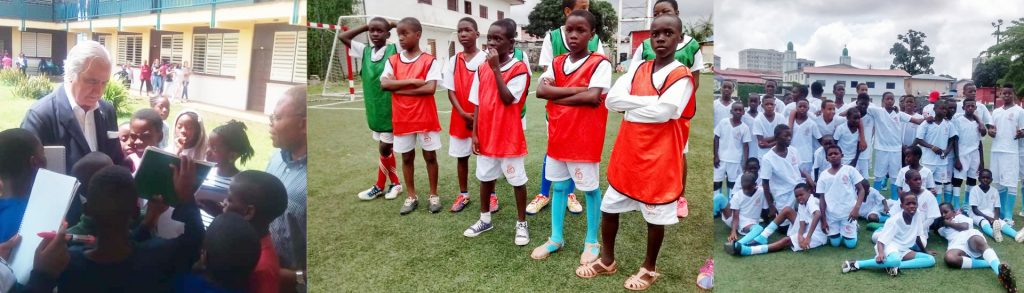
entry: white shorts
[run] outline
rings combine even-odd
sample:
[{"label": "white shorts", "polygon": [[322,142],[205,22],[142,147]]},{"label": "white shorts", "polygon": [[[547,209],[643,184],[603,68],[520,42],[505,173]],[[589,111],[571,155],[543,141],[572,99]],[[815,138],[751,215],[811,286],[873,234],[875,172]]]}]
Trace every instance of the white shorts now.
[{"label": "white shorts", "polygon": [[394,142],[394,137],[393,133],[389,132],[379,132],[371,131],[373,139],[376,141],[391,144],[395,143]]},{"label": "white shorts", "polygon": [[[739,216],[739,227],[737,228],[737,232],[742,235],[746,235],[746,232],[742,229],[754,224],[758,224],[758,220],[742,216]],[[732,228],[732,221],[733,221],[732,217],[728,217],[723,213],[721,218],[729,228]]]},{"label": "white shorts", "polygon": [[[978,226],[980,229],[982,222],[988,223],[988,220],[984,217],[978,215],[974,215],[973,212],[970,216],[974,225]],[[990,226],[993,223],[989,223]],[[992,217],[995,218],[999,218],[997,217]],[[992,232],[996,232],[998,231],[994,231]]]},{"label": "white shorts", "polygon": [[527,183],[528,179],[524,167],[524,157],[496,158],[481,155],[477,156],[476,167],[476,176],[480,181],[487,182],[496,180],[503,175],[511,186],[522,186]]},{"label": "white shorts", "polygon": [[795,225],[787,230],[787,235],[790,239],[792,245],[791,247],[792,251],[799,251],[811,249],[821,246],[825,244],[827,240],[827,236],[819,230],[812,233],[811,239],[808,247],[801,247],[799,241],[799,225]]},{"label": "white shorts", "polygon": [[469,157],[472,153],[472,138],[467,138],[463,139],[455,137],[450,137],[449,142],[449,156],[456,158],[460,158]]},{"label": "white shorts", "polygon": [[676,202],[662,205],[650,205],[640,202],[621,194],[613,188],[609,186],[602,200],[601,209],[602,212],[618,214],[634,211],[640,211],[647,223],[658,225],[670,225],[678,223],[676,208]]},{"label": "white shorts", "polygon": [[998,184],[1003,187],[1008,188],[1017,188],[1017,183],[1020,171],[1019,158],[1017,154],[1010,153],[992,152],[991,154],[990,167],[993,173],[993,182]]},{"label": "white shorts", "polygon": [[960,179],[973,178],[977,179],[979,175],[980,161],[980,152],[977,150],[970,153],[964,154],[960,154],[959,158],[958,158],[962,166],[962,170],[957,170],[953,167],[953,178]]},{"label": "white shorts", "polygon": [[[963,251],[971,258],[978,258],[982,257],[983,251],[981,252],[971,250],[968,244],[969,239],[974,236],[980,236],[984,237],[981,232],[976,229],[969,229],[959,233],[948,242],[947,250],[951,250],[956,249]],[[999,231],[994,231],[995,233]]]},{"label": "white shorts", "polygon": [[828,223],[829,229],[827,232],[828,236],[840,235],[846,238],[856,238],[858,229],[858,221],[854,221],[852,222],[848,221],[846,216],[842,217],[828,217]]},{"label": "white shorts", "polygon": [[545,179],[554,182],[558,182],[567,180],[571,178],[578,189],[585,192],[595,190],[599,188],[600,176],[600,172],[599,163],[571,162],[566,162],[555,159],[548,156],[545,166]]},{"label": "white shorts", "polygon": [[396,135],[394,138],[394,152],[399,153],[406,153],[414,150],[417,145],[424,151],[435,151],[441,148],[442,146],[439,132],[435,131],[429,132],[414,133],[403,135]]},{"label": "white shorts", "polygon": [[742,173],[741,164],[739,163],[729,163],[720,161],[718,168],[714,168],[713,173],[713,182],[721,182],[726,181],[734,183],[738,182]]},{"label": "white shorts", "polygon": [[[877,150],[875,153],[874,164],[874,174],[873,175],[875,179],[887,177],[891,179],[895,179],[899,171],[902,167],[901,152],[894,152]],[[867,177],[867,174],[861,174],[862,176]]]},{"label": "white shorts", "polygon": [[933,180],[938,184],[950,183],[950,175],[949,168],[948,164],[940,165],[931,165],[922,163],[921,165],[928,168],[932,171]]}]

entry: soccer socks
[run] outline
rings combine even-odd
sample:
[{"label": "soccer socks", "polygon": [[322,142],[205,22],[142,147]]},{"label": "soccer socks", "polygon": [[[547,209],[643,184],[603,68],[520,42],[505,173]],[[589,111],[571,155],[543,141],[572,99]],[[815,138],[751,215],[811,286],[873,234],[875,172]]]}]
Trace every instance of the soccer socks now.
[{"label": "soccer socks", "polygon": [[891,253],[886,256],[882,264],[876,262],[874,258],[861,260],[855,262],[854,266],[859,269],[878,269],[894,267],[900,266],[902,256],[898,255],[898,253]]},{"label": "soccer socks", "polygon": [[768,245],[764,244],[756,245],[752,246],[742,245],[740,247],[740,255],[746,256],[753,255],[764,254],[768,252]]},{"label": "soccer socks", "polygon": [[1010,221],[1012,221],[1012,218],[1015,205],[1016,193],[1017,192],[1016,188],[1012,188],[1007,190],[1006,201],[1006,205],[1001,207],[1001,211],[1003,214],[1003,219]]},{"label": "soccer socks", "polygon": [[891,184],[890,183],[889,190],[891,194],[891,199],[893,200],[897,200],[899,197],[899,187],[895,184]]},{"label": "soccer socks", "polygon": [[563,235],[564,221],[568,197],[568,182],[571,180],[564,180],[566,181],[553,182],[552,187],[551,203],[552,207],[551,211],[552,215],[551,223],[552,227],[552,231],[550,239],[553,242],[564,243]]},{"label": "soccer socks", "polygon": [[961,269],[984,268],[989,268],[989,262],[983,259],[979,259],[962,256],[962,262]]},{"label": "soccer socks", "polygon": [[961,188],[958,186],[954,186],[952,189],[952,198],[954,201],[954,209],[960,209],[960,200]]},{"label": "soccer socks", "polygon": [[[992,225],[987,221],[982,221],[980,227],[981,227],[981,231],[988,236],[994,238]],[[1005,226],[1003,227],[1007,226],[1009,225],[1003,225]]]},{"label": "soccer socks", "polygon": [[857,243],[857,238],[852,238],[842,237],[842,244],[847,248],[852,249],[856,247]]},{"label": "soccer socks", "polygon": [[1005,235],[1009,236],[1012,239],[1016,238],[1017,232],[1009,223],[1005,223],[1002,227],[1001,232]]},{"label": "soccer socks", "polygon": [[480,221],[484,222],[485,223],[491,223],[491,213],[489,212],[484,212],[480,214]]},{"label": "soccer socks", "polygon": [[377,176],[377,180],[374,186],[381,190],[385,190],[385,184],[387,179],[387,175],[386,157],[381,156],[379,160]]},{"label": "soccer socks", "polygon": [[547,157],[546,154],[542,162],[541,177],[541,182],[539,194],[545,196],[549,196],[551,187],[552,186],[552,182],[546,178],[545,173],[546,175],[546,167]]},{"label": "soccer socks", "polygon": [[594,190],[585,192],[585,206],[587,222],[587,229],[585,243],[598,243],[598,237],[601,213],[600,209],[602,197],[600,189],[599,188]]},{"label": "soccer socks", "polygon": [[902,261],[899,264],[899,268],[904,269],[910,269],[925,268],[934,266],[935,262],[935,258],[929,254],[925,253],[916,253],[914,258],[910,260]]},{"label": "soccer socks", "polygon": [[885,223],[890,217],[890,215],[884,214],[880,214],[878,215],[879,219],[879,223]]},{"label": "soccer socks", "polygon": [[714,193],[713,198],[713,214],[717,217],[720,213],[725,208],[728,203],[728,199],[723,194],[722,190],[719,190]]},{"label": "soccer socks", "polygon": [[[1006,199],[1008,195],[1009,188],[1003,187],[998,187],[997,191],[999,195],[1000,205],[1002,207],[1006,207]],[[1006,214],[1005,209],[1001,208],[1001,215],[995,215],[996,217],[1005,218]]]},{"label": "soccer socks", "polygon": [[396,164],[396,160],[393,153],[388,156],[383,158],[382,159],[383,163],[388,177],[392,184],[396,185],[400,184],[399,178],[397,173]]},{"label": "soccer socks", "polygon": [[750,229],[747,234],[737,241],[742,244],[746,245],[745,244],[749,243],[755,239],[759,236],[760,236],[760,233],[764,231],[764,227],[760,227],[762,226],[755,224],[750,225]]},{"label": "soccer socks", "polygon": [[999,274],[1000,261],[993,249],[989,248],[983,252],[983,258],[997,275]]},{"label": "soccer socks", "polygon": [[769,237],[777,230],[778,226],[773,220],[756,237],[752,240],[761,244],[766,244]]},{"label": "soccer socks", "polygon": [[880,178],[876,178],[873,185],[874,189],[878,190],[882,190],[885,182],[885,178],[883,177],[878,177]]}]

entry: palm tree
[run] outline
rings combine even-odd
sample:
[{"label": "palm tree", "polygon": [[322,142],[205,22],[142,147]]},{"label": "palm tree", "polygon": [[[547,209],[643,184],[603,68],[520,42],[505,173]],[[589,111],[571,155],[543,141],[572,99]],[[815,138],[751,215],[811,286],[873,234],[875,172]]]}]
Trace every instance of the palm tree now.
[{"label": "palm tree", "polygon": [[684,25],[684,33],[692,37],[701,42],[708,40],[714,33],[712,16],[710,14],[709,16],[700,18],[692,23]]}]

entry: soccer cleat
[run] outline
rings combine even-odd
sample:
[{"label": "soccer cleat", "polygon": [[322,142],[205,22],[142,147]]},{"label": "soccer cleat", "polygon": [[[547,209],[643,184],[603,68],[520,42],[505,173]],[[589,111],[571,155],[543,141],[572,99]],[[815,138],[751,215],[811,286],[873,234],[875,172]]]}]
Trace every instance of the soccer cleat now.
[{"label": "soccer cleat", "polygon": [[1003,220],[995,220],[992,224],[993,231],[992,235],[993,239],[997,242],[1002,242],[1003,240],[1002,228],[1004,224],[1005,224]]},{"label": "soccer cleat", "polygon": [[442,206],[440,202],[439,196],[435,195],[431,195],[428,199],[429,204],[428,209],[431,213],[439,213],[442,208]]},{"label": "soccer cleat", "polygon": [[733,255],[737,255],[739,249],[738,248],[736,244],[736,242],[726,242],[724,245],[724,251],[728,254]]},{"label": "soccer cleat", "polygon": [[1009,265],[1005,263],[1000,264],[998,278],[1000,282],[1006,290],[1008,292],[1017,292],[1016,283],[1013,274]]},{"label": "soccer cleat", "polygon": [[579,202],[576,198],[576,197],[573,193],[569,193],[568,196],[567,208],[569,212],[574,214],[578,214],[582,213],[583,209],[582,205]]},{"label": "soccer cleat", "polygon": [[418,206],[418,199],[416,198],[409,197],[404,201],[403,205],[400,210],[400,215],[405,215],[410,213],[415,210]]},{"label": "soccer cleat", "polygon": [[465,206],[469,204],[470,200],[467,194],[459,194],[453,203],[450,210],[452,212],[459,212],[465,208]]},{"label": "soccer cleat", "polygon": [[466,237],[475,237],[483,233],[492,229],[493,225],[490,223],[486,223],[480,220],[478,221],[465,230],[463,234]]},{"label": "soccer cleat", "polygon": [[697,286],[702,289],[709,290],[713,289],[714,271],[714,262],[712,258],[709,258],[705,263],[699,270],[699,274],[697,278]]},{"label": "soccer cleat", "polygon": [[389,200],[397,198],[397,197],[403,190],[403,186],[400,184],[394,185],[394,184],[389,187],[388,192],[385,194],[384,198]]},{"label": "soccer cleat", "polygon": [[891,268],[886,268],[885,270],[888,275],[892,277],[897,277],[899,274],[899,267],[889,267]]},{"label": "soccer cleat", "polygon": [[542,209],[550,202],[550,197],[540,194],[538,194],[527,206],[525,210],[526,214],[531,215],[538,213]]},{"label": "soccer cleat", "polygon": [[842,267],[842,271],[843,273],[847,273],[858,270],[858,269],[855,265],[855,261],[851,260],[847,260],[843,262]]},{"label": "soccer cleat", "polygon": [[493,213],[499,211],[499,204],[498,199],[495,193],[492,193],[490,197],[490,212]]},{"label": "soccer cleat", "polygon": [[684,218],[688,216],[688,203],[685,197],[680,197],[680,200],[677,201],[677,217],[680,218]]},{"label": "soccer cleat", "polygon": [[358,193],[357,197],[362,200],[372,200],[383,194],[382,190],[376,186],[372,186],[372,187],[364,191]]},{"label": "soccer cleat", "polygon": [[529,235],[527,222],[517,222],[515,228],[515,232],[514,243],[519,246],[524,246],[528,244],[530,240]]}]

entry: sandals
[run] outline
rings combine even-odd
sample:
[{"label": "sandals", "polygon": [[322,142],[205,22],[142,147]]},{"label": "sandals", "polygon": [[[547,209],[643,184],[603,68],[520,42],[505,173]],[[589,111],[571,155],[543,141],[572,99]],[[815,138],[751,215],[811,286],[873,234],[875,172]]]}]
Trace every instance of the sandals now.
[{"label": "sandals", "polygon": [[[629,277],[624,284],[624,288],[634,291],[642,291],[648,289],[657,279],[661,274],[654,271],[649,271],[645,268],[641,267],[638,273]],[[649,277],[649,281],[642,279],[645,275]]]},{"label": "sandals", "polygon": [[[545,243],[540,246],[536,247],[532,252],[530,257],[535,260],[542,260],[547,258],[553,252],[561,250],[563,244],[561,243],[554,242],[549,238]],[[548,249],[552,247],[554,249]]]},{"label": "sandals", "polygon": [[599,260],[583,265],[579,266],[576,270],[576,275],[581,278],[588,279],[593,278],[599,275],[611,275],[617,273],[617,263],[613,261],[613,263],[607,266],[605,265]]},{"label": "sandals", "polygon": [[600,252],[600,244],[596,243],[585,243],[584,250],[580,257],[580,264],[582,265],[590,263],[598,260]]}]

